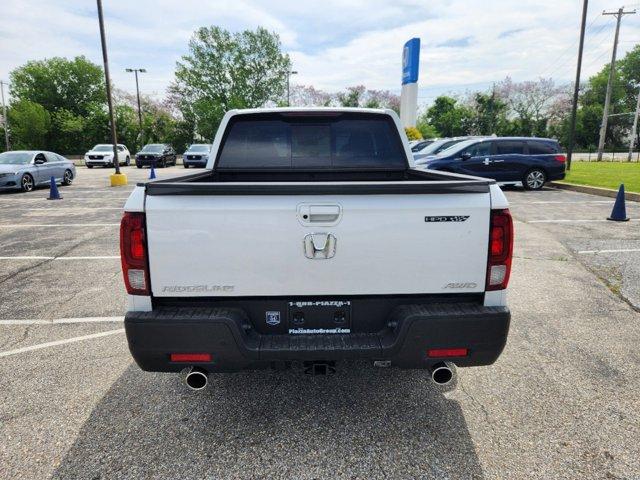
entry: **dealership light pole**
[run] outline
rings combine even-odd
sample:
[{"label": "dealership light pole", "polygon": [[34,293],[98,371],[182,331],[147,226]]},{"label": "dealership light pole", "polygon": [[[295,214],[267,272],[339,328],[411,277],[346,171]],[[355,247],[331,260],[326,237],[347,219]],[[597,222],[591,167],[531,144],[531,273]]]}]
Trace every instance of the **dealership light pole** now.
[{"label": "dealership light pole", "polygon": [[575,140],[575,133],[577,109],[581,71],[585,32],[585,27],[588,8],[588,0],[583,0],[583,6],[578,54],[577,64],[572,106],[569,142],[567,152],[567,170],[570,170],[571,166],[572,156]]},{"label": "dealership light pole", "polygon": [[115,120],[112,101],[108,60],[103,14],[102,4],[101,0],[97,0],[97,5],[103,60],[106,85],[106,90],[110,121],[111,137],[113,149],[115,174],[110,176],[111,186],[127,185],[127,176],[120,173],[117,145],[117,138]]},{"label": "dealership light pole", "polygon": [[287,75],[287,106],[290,106],[290,76],[298,74],[298,71],[288,70]]},{"label": "dealership light pole", "polygon": [[146,68],[140,68],[136,69],[132,68],[127,68],[125,72],[134,72],[135,74],[136,85],[137,101],[138,112],[139,122],[139,129],[142,133],[142,125],[141,108],[139,88],[138,73],[146,73]]}]

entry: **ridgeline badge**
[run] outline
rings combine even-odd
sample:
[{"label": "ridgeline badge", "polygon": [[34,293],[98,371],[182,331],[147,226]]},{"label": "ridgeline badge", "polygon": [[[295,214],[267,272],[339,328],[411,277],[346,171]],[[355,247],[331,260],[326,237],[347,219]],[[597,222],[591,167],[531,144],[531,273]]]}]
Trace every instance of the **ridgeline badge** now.
[{"label": "ridgeline badge", "polygon": [[436,222],[464,222],[470,217],[468,216],[425,216],[425,222],[429,223]]}]

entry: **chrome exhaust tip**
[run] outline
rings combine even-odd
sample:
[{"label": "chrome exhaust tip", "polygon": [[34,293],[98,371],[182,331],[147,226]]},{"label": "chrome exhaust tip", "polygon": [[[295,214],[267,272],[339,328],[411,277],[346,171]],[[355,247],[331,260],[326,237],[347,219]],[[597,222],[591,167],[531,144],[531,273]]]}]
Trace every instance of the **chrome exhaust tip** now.
[{"label": "chrome exhaust tip", "polygon": [[441,362],[436,364],[431,367],[431,377],[433,382],[439,385],[447,385],[452,381],[453,377],[453,371],[450,366],[443,362]]},{"label": "chrome exhaust tip", "polygon": [[186,385],[192,390],[197,391],[204,389],[208,383],[208,373],[203,369],[199,367],[192,367],[186,375],[185,380]]}]

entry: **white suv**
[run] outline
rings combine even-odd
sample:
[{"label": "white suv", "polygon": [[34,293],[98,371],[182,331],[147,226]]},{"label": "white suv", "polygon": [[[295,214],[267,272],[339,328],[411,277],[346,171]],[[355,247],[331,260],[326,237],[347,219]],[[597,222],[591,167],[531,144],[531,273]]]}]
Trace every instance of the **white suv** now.
[{"label": "white suv", "polygon": [[[84,155],[84,160],[87,167],[92,168],[95,166],[101,166],[105,167],[110,166],[114,166],[113,155],[113,146],[110,144],[99,144],[96,145]],[[129,151],[125,145],[119,144],[117,145],[118,153],[118,159],[119,165],[124,165],[129,166],[131,156]]]}]

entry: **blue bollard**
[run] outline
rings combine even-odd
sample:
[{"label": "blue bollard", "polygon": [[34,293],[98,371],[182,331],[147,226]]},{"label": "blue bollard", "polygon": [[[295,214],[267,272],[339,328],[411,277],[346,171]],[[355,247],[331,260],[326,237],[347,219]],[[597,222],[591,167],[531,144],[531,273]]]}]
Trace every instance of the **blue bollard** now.
[{"label": "blue bollard", "polygon": [[149,176],[149,180],[156,179],[155,168],[155,162],[153,162],[151,166],[150,174]]},{"label": "blue bollard", "polygon": [[606,219],[613,221],[629,221],[629,219],[626,215],[625,199],[625,195],[624,184],[621,184],[617,195],[615,203],[610,216]]},{"label": "blue bollard", "polygon": [[50,176],[50,193],[48,198],[46,199],[51,200],[61,200],[62,198],[58,190],[54,176]]}]

